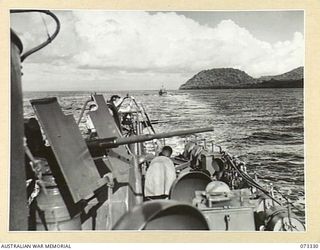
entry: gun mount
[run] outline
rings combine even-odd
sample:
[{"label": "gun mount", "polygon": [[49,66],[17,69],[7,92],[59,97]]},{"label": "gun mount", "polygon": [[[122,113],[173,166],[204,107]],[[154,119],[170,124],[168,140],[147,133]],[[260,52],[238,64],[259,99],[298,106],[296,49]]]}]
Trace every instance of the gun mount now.
[{"label": "gun mount", "polygon": [[170,132],[154,134],[146,134],[134,136],[126,137],[112,138],[108,138],[96,139],[88,140],[87,143],[88,147],[111,148],[115,148],[121,145],[126,145],[128,144],[144,142],[153,140],[158,139],[168,138],[178,136],[182,136],[191,135],[199,133],[210,132],[214,131],[214,127],[204,127],[206,128],[193,129],[179,130]]}]

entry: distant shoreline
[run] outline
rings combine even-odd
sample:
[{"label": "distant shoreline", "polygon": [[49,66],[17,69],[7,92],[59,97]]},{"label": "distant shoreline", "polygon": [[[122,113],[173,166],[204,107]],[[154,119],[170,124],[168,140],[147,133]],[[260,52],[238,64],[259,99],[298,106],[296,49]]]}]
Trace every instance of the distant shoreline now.
[{"label": "distant shoreline", "polygon": [[[181,90],[198,90],[207,89],[205,90],[212,89],[288,89],[297,88],[302,89],[304,88],[303,83],[303,81],[293,82],[285,82],[281,87],[281,84],[272,82],[273,83],[265,82],[260,83],[262,84],[257,84],[254,86],[220,86],[204,87],[200,87],[184,88],[178,89]],[[272,84],[276,84],[276,86],[275,86]]]}]

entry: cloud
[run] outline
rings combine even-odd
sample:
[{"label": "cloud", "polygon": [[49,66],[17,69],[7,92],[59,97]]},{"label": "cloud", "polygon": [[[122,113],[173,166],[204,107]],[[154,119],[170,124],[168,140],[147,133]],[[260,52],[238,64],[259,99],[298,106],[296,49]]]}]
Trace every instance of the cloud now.
[{"label": "cloud", "polygon": [[167,72],[194,72],[209,68],[220,67],[238,67],[255,76],[274,73],[281,73],[303,64],[304,39],[302,33],[296,33],[291,41],[280,42],[272,44],[256,39],[249,31],[230,20],[223,20],[214,28],[206,26],[202,26],[193,20],[174,13],[160,13],[152,14],[145,12],[88,12],[84,14],[80,12],[75,12],[78,21],[74,24],[78,35],[85,44],[86,49],[77,54],[74,58],[80,68],[106,69],[144,72],[144,71]]},{"label": "cloud", "polygon": [[[134,81],[139,82],[139,74],[143,80],[146,73],[154,73],[154,78],[165,79],[164,74],[174,75],[175,87],[185,82],[187,78],[202,70],[219,67],[234,67],[245,71],[250,75],[257,77],[264,75],[280,74],[302,65],[304,60],[304,35],[296,31],[291,40],[278,42],[273,44],[257,39],[245,28],[240,26],[231,20],[223,20],[215,27],[201,25],[194,20],[174,12],[113,11],[59,11],[57,13],[61,21],[61,32],[54,43],[30,59],[31,63],[46,63],[57,73],[62,66],[75,73],[74,79],[87,74],[89,79],[100,81],[107,80],[119,74],[119,79],[132,81],[132,74],[136,74]],[[34,32],[22,34],[27,43],[34,42],[40,38]],[[40,24],[41,19],[33,17],[32,21]]]}]

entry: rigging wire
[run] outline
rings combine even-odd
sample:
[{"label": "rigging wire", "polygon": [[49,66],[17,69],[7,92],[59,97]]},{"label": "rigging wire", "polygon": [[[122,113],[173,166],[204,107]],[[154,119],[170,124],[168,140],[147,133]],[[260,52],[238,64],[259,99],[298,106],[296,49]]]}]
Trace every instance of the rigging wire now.
[{"label": "rigging wire", "polygon": [[[255,181],[246,173],[239,169],[233,161],[231,156],[227,153],[224,154],[227,156],[227,159],[232,167],[245,179],[248,183],[257,188],[264,193],[270,198],[280,205],[282,205],[281,202],[276,199],[269,194],[269,191],[268,191]],[[289,204],[300,212],[304,212],[303,210],[299,208],[291,202],[288,199],[288,198],[279,191],[275,189],[273,190],[275,191],[285,199],[288,204]]]},{"label": "rigging wire", "polygon": [[43,14],[39,12],[39,14],[41,18],[45,28],[46,32],[48,38],[51,39],[48,29],[47,24],[44,17],[43,18]]},{"label": "rigging wire", "polygon": [[300,212],[304,213],[304,211],[300,208],[296,206],[293,202],[289,201],[287,197],[279,191],[276,189],[274,189],[274,191],[284,198],[290,205]]},{"label": "rigging wire", "polygon": [[227,153],[224,154],[228,157],[226,157],[229,162],[232,168],[233,167],[247,182],[261,191],[271,199],[280,205],[282,205],[282,203],[270,195],[269,192],[257,183],[249,176],[239,169],[233,161],[231,156]]}]

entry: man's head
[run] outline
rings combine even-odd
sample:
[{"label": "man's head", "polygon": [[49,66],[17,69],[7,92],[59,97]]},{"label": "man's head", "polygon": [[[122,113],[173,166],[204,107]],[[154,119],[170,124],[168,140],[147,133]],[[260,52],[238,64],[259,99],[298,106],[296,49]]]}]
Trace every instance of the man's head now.
[{"label": "man's head", "polygon": [[97,105],[94,103],[89,105],[89,110],[91,111],[93,111],[97,110]]},{"label": "man's head", "polygon": [[118,95],[112,95],[110,99],[111,102],[114,102],[120,99],[121,97]]},{"label": "man's head", "polygon": [[173,151],[171,147],[169,146],[164,146],[161,151],[159,155],[162,156],[170,157]]}]

